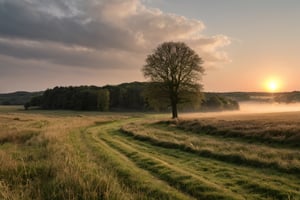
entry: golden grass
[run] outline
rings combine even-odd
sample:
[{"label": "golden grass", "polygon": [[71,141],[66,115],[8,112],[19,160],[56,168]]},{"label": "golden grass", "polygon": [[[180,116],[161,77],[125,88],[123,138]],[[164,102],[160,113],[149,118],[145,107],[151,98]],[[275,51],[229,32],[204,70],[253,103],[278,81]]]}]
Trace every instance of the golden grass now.
[{"label": "golden grass", "polygon": [[[0,107],[0,169],[0,199],[77,199],[80,195],[85,199],[97,199],[98,191],[96,186],[100,184],[95,180],[100,180],[93,177],[98,175],[94,173],[87,173],[93,163],[85,162],[80,162],[74,146],[68,142],[70,132],[79,130],[84,127],[111,120],[122,118],[122,116],[113,115],[103,116],[96,113],[58,112],[36,111],[26,112],[16,107]],[[108,183],[110,178],[107,172],[108,177],[102,176],[102,185]],[[63,190],[60,189],[64,186]]]},{"label": "golden grass", "polygon": [[[250,144],[245,140],[206,134],[200,134],[177,129],[174,125],[168,126],[164,124],[151,124],[151,122],[165,118],[165,115],[150,115],[146,116],[134,113],[128,114],[62,111],[46,111],[36,110],[24,111],[17,107],[0,107],[0,199],[26,199],[121,199],[196,199],[200,197],[212,199],[284,199],[297,199],[300,195],[298,190],[299,182],[295,173],[290,169],[298,169],[300,157],[298,149],[287,146],[274,146],[267,144]],[[297,128],[298,117],[294,114],[287,113],[285,117],[278,115],[242,116],[206,116],[201,119],[201,123],[212,124],[224,128],[254,129],[255,123],[259,131],[264,126],[263,122],[272,123],[278,127],[280,123],[284,129]],[[240,162],[225,160],[232,155],[243,158]],[[118,130],[123,126],[124,131],[132,132],[131,136],[127,136]],[[210,152],[212,155],[196,153],[201,151],[205,153]],[[246,125],[251,121],[252,127]],[[251,165],[254,161],[258,165]]]},{"label": "golden grass", "polygon": [[206,133],[210,135],[220,135],[220,136],[250,139],[252,139],[258,142],[282,145],[294,146],[295,147],[300,147],[300,112],[289,112],[285,113],[279,113],[257,114],[224,115],[224,114],[212,116],[213,115],[199,115],[197,119],[195,115],[187,115],[176,122],[176,126],[182,129],[191,131],[197,133]]}]

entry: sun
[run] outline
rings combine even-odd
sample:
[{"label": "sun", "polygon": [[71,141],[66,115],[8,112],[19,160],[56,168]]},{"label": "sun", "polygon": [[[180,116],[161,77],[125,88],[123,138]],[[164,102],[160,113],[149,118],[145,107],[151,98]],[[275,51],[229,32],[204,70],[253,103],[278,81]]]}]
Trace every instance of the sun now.
[{"label": "sun", "polygon": [[278,83],[274,81],[270,81],[269,83],[269,87],[268,85],[270,91],[276,91],[278,87]]},{"label": "sun", "polygon": [[278,80],[270,80],[266,82],[266,87],[267,91],[271,92],[275,92],[278,91],[280,85]]}]

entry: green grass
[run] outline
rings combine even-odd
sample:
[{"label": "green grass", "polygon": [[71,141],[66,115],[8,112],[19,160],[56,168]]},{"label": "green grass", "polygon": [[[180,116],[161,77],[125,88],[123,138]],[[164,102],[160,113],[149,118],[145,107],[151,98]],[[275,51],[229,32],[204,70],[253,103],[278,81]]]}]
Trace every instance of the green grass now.
[{"label": "green grass", "polygon": [[[17,107],[0,107],[0,199],[108,199],[243,199],[300,199],[300,181],[299,177],[300,159],[299,150],[293,146],[273,144],[250,140],[244,137],[227,137],[190,130],[183,130],[173,125],[154,122],[166,120],[165,115],[145,115],[137,113],[104,113],[90,112],[21,110]],[[279,119],[271,118],[278,123]],[[267,120],[261,115],[261,120]],[[289,115],[290,121],[294,120]],[[243,121],[240,126],[245,126]]]},{"label": "green grass", "polygon": [[156,156],[163,157],[163,159],[167,159],[172,165],[177,165],[181,168],[196,174],[198,174],[215,183],[222,188],[230,188],[232,192],[236,192],[238,194],[245,195],[244,198],[253,199],[265,199],[269,198],[274,199],[286,199],[290,198],[298,199],[300,194],[298,189],[299,185],[299,179],[292,174],[288,173],[283,173],[274,169],[250,166],[244,165],[242,166],[233,162],[224,160],[220,161],[214,157],[200,156],[196,153],[190,153],[190,152],[180,148],[174,148],[174,146],[164,146],[163,143],[156,143],[151,140],[139,139],[138,137],[134,137],[121,135],[122,137],[126,137],[128,141],[132,141],[131,146],[133,146],[133,143],[137,143],[136,147],[139,147],[140,152],[143,145],[148,147],[143,149],[153,149],[149,152],[155,152]]},{"label": "green grass", "polygon": [[212,158],[241,165],[249,165],[255,167],[265,167],[277,169],[283,172],[287,172],[297,174],[300,172],[300,152],[296,149],[276,148],[263,145],[249,144],[239,141],[221,138],[217,138],[207,135],[199,135],[184,131],[177,130],[173,128],[166,129],[165,127],[162,127],[137,124],[128,124],[122,128],[121,131],[126,134],[132,136],[136,139],[143,141],[147,141],[151,144],[167,148],[171,148],[180,149],[184,151],[194,153],[204,157]]}]

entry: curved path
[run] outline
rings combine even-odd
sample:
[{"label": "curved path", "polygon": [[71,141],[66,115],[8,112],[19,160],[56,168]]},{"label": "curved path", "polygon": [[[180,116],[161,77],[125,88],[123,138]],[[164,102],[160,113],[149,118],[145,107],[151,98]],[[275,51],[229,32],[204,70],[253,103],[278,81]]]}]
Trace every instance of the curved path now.
[{"label": "curved path", "polygon": [[75,146],[81,157],[83,163],[85,158],[88,162],[95,163],[89,170],[108,170],[118,182],[117,187],[122,194],[123,199],[235,199],[300,199],[300,182],[299,177],[272,169],[260,169],[259,167],[247,166],[247,164],[240,166],[236,164],[219,160],[215,158],[205,157],[170,146],[157,145],[149,140],[124,134],[120,128],[127,124],[132,123],[147,130],[147,126],[139,122],[145,121],[145,118],[129,118],[120,120],[108,122],[91,126],[70,134],[70,138],[71,144]]}]

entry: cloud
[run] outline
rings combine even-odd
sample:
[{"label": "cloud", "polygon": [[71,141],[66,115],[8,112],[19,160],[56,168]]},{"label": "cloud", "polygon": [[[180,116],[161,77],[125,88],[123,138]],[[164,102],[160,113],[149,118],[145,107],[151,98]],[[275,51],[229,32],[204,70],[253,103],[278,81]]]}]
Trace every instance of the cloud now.
[{"label": "cloud", "polygon": [[[145,57],[159,44],[165,41],[183,41],[192,47],[205,61],[207,67],[230,61],[222,47],[230,44],[230,39],[224,35],[204,36],[202,32],[205,28],[204,23],[198,20],[163,12],[158,9],[146,7],[141,0],[51,0],[0,0],[0,55],[7,56],[22,61],[42,61],[52,65],[78,68],[107,70],[134,69],[139,70],[144,63]],[[0,74],[5,66],[0,63]]]},{"label": "cloud", "polygon": [[[25,1],[8,0],[0,3],[1,8],[0,17],[0,36],[8,38],[20,38],[30,40],[56,42],[68,45],[75,45],[99,49],[112,48],[126,48],[130,47],[128,42],[133,42],[130,37],[129,32],[117,26],[113,26],[100,20],[89,18],[88,13],[81,12],[77,15],[66,16],[58,15],[55,10],[59,10],[64,9],[58,7],[64,4],[54,4],[52,9],[45,11],[47,7],[42,10],[40,1],[39,4]],[[123,40],[121,36],[123,36],[129,40]],[[46,3],[45,6],[49,6]],[[54,1],[58,2],[59,0]]]},{"label": "cloud", "polygon": [[98,50],[82,46],[74,46],[76,45],[69,46],[58,43],[51,42],[45,41],[36,41],[20,39],[14,39],[0,38],[0,54],[8,56],[14,55],[12,56],[19,59],[45,61],[57,64],[68,66],[75,68],[92,68],[96,69],[101,67],[104,68],[117,69],[121,67],[132,68],[131,64],[135,64],[139,55],[142,60],[142,54],[134,53],[130,51],[117,51],[110,49],[103,51]]}]

